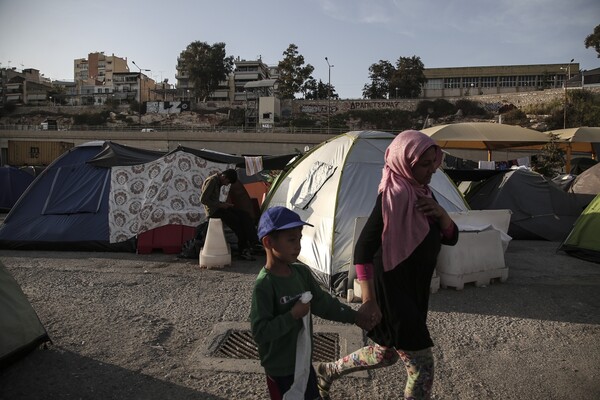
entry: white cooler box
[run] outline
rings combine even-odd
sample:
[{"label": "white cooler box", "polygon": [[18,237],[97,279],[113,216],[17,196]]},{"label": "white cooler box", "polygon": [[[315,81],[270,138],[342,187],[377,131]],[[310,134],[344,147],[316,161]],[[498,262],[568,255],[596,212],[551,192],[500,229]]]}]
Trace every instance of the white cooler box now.
[{"label": "white cooler box", "polygon": [[503,283],[508,277],[508,269],[505,264],[504,253],[511,238],[506,233],[510,223],[511,210],[471,210],[466,212],[448,213],[459,228],[459,240],[455,246],[442,246],[436,268],[441,288],[453,287],[459,290],[463,288],[465,283],[473,283],[477,286],[483,286],[488,284],[494,279],[498,279]]}]

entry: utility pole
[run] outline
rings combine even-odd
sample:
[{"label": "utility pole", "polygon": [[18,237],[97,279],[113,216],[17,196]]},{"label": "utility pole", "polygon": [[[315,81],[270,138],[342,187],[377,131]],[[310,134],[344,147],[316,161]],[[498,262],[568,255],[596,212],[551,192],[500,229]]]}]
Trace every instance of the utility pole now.
[{"label": "utility pole", "polygon": [[574,59],[571,59],[567,66],[566,73],[567,73],[566,78],[564,82],[564,92],[565,96],[564,103],[563,124],[563,129],[566,129],[567,106],[568,100],[567,87],[567,83],[570,78],[570,66]]},{"label": "utility pole", "polygon": [[141,99],[142,91],[141,87],[142,81],[142,71],[146,72],[150,72],[152,70],[148,69],[143,69],[138,66],[134,61],[131,62],[139,69],[139,73],[138,77],[139,81],[138,86],[138,102],[139,122],[140,127],[142,123],[142,114],[141,110],[142,98]]},{"label": "utility pole", "polygon": [[328,65],[328,100],[327,121],[327,132],[329,135],[330,131],[330,127],[331,101],[331,68],[335,65],[331,65],[328,60],[328,57],[324,57]]}]

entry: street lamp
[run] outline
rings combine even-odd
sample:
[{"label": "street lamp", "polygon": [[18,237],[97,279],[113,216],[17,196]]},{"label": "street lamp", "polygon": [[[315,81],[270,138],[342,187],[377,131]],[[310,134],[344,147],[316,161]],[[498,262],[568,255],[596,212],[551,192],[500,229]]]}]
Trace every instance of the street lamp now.
[{"label": "street lamp", "polygon": [[570,78],[570,66],[571,64],[574,60],[574,58],[570,60],[566,69],[567,74],[566,78],[564,82],[564,90],[565,96],[564,103],[563,124],[563,129],[566,129],[566,125],[567,107],[568,98],[567,91],[567,83]]},{"label": "street lamp", "polygon": [[328,60],[328,57],[324,57],[328,65],[328,104],[327,125],[327,129],[328,135],[330,132],[330,123],[331,105],[330,107],[331,99],[331,68],[335,65],[331,65]]},{"label": "street lamp", "polygon": [[135,62],[136,61],[132,61],[133,65],[134,65],[139,69],[139,73],[138,78],[139,76],[138,93],[138,103],[139,121],[139,125],[141,125],[141,120],[142,116],[141,109],[141,105],[142,101],[141,96],[142,92],[141,89],[142,79],[141,74],[142,76],[142,71],[149,72],[152,70],[148,69],[143,69],[138,66]]}]

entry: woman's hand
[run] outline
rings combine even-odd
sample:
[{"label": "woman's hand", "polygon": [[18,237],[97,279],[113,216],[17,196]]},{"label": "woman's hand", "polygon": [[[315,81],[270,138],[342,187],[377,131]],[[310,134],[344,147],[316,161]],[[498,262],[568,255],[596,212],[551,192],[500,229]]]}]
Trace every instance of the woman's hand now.
[{"label": "woman's hand", "polygon": [[374,328],[381,321],[382,315],[377,303],[375,300],[366,300],[361,306],[358,311],[357,320],[357,325],[364,329],[368,331]]},{"label": "woman's hand", "polygon": [[416,206],[417,210],[423,212],[425,216],[434,218],[438,220],[442,229],[449,227],[453,223],[451,219],[444,208],[437,203],[433,198],[425,197],[420,197],[416,202]]}]

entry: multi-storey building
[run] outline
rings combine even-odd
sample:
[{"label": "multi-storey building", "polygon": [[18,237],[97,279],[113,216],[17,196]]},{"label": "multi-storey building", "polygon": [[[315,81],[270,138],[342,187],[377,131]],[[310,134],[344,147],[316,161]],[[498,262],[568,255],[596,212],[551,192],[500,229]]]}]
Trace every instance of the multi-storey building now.
[{"label": "multi-storey building", "polygon": [[[270,72],[272,70],[276,71],[276,67],[268,67],[261,59],[248,61],[238,58],[234,61],[235,67],[234,72],[228,76],[226,80],[220,82],[218,87],[207,100],[214,101],[234,102],[235,101],[246,101],[248,95],[245,89],[246,83],[268,79],[271,77]],[[191,93],[191,84],[189,78],[189,73],[179,57],[178,60],[176,77],[177,81],[177,87],[181,99],[185,100],[190,99]]]},{"label": "multi-storey building", "polygon": [[557,64],[523,65],[440,68],[424,68],[424,74],[427,80],[422,89],[421,97],[432,98],[459,97],[473,95],[496,94],[533,91],[549,88],[559,88],[563,86],[564,82],[579,73],[579,63],[574,63]]},{"label": "multi-storey building", "polygon": [[128,72],[124,73],[115,73],[113,76],[113,82],[111,95],[114,95],[114,98],[120,101],[136,100],[138,102],[154,101],[159,99],[161,85],[157,85],[155,81],[141,72]]},{"label": "multi-storey building", "polygon": [[0,105],[7,103],[11,103],[21,105],[38,105],[48,101],[48,91],[52,88],[50,80],[46,78],[36,69],[30,68],[19,71],[15,68],[2,68],[0,71]]},{"label": "multi-storey building", "polygon": [[107,56],[102,52],[97,52],[93,53],[89,53],[87,58],[74,59],[74,77],[75,81],[86,81],[90,79],[105,83],[105,85],[112,85],[113,75],[114,73],[125,72],[129,72],[129,69],[126,58],[117,57],[113,55]]}]

